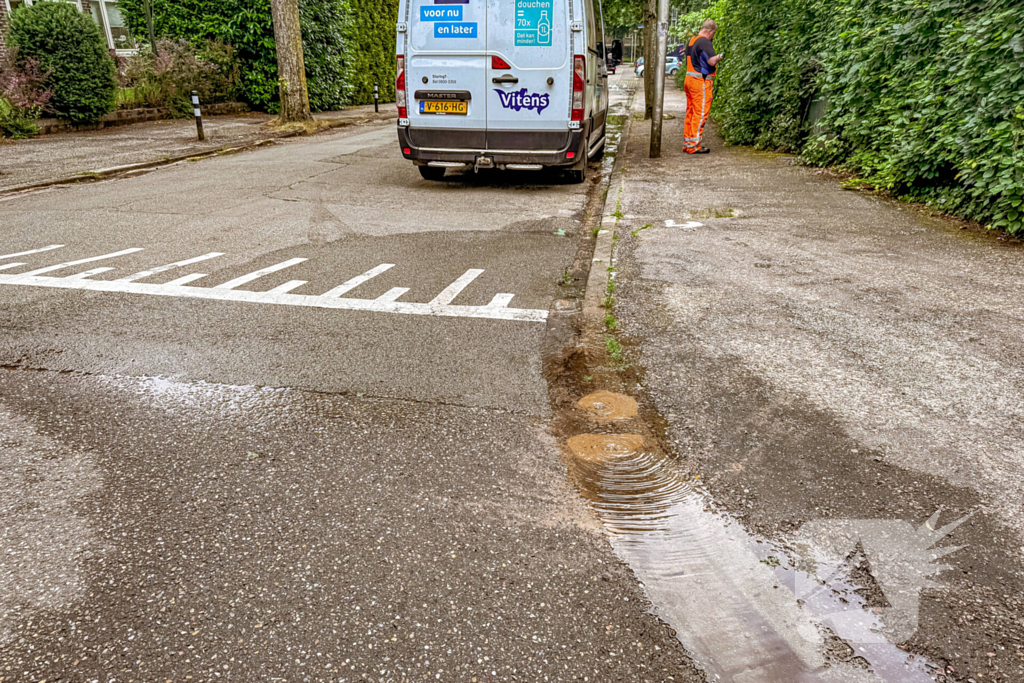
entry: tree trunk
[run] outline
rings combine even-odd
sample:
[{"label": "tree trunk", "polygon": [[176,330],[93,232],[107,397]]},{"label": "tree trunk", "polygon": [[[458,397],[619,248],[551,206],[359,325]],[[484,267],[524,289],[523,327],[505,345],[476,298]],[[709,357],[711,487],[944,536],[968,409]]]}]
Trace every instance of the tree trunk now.
[{"label": "tree trunk", "polygon": [[658,43],[656,30],[657,24],[657,0],[645,0],[643,14],[643,33],[644,79],[645,107],[645,120],[652,117],[654,97],[655,58]]},{"label": "tree trunk", "polygon": [[298,6],[298,0],[271,0],[271,5],[277,56],[280,100],[280,122],[300,122],[312,120],[309,103],[305,72],[301,30]]}]

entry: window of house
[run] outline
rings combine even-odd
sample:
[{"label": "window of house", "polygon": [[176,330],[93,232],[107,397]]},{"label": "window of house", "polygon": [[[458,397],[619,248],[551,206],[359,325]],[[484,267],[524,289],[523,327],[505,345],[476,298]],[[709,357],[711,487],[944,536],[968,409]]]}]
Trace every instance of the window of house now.
[{"label": "window of house", "polygon": [[[93,18],[101,28],[107,41],[108,49],[113,49],[121,53],[130,53],[136,51],[136,46],[126,25],[116,0],[91,0],[90,7],[90,12]],[[30,6],[42,0],[0,0],[5,4],[8,10],[12,11],[23,6]],[[81,0],[62,0],[75,4],[81,12]]]},{"label": "window of house", "polygon": [[102,6],[102,13],[105,23],[100,24],[105,27],[108,37],[108,42],[111,48],[119,51],[134,51],[136,47],[117,4],[116,0],[92,0],[92,6]]},{"label": "window of house", "polygon": [[[32,6],[36,2],[41,0],[4,0],[8,10],[12,11],[24,6]],[[62,0],[74,4],[81,10],[81,4],[80,0]]]}]

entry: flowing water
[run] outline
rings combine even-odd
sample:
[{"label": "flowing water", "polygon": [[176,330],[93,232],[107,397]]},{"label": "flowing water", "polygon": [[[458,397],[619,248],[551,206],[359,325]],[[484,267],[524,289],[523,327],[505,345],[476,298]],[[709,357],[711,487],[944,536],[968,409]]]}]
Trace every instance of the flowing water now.
[{"label": "flowing water", "polygon": [[601,519],[620,558],[631,566],[662,618],[675,629],[681,641],[713,681],[739,682],[884,681],[912,683],[936,680],[928,671],[933,666],[903,651],[879,634],[884,625],[876,613],[864,609],[865,601],[845,573],[843,562],[829,564],[819,552],[813,565],[790,549],[777,547],[748,535],[736,521],[713,510],[709,497],[679,473],[672,460],[643,445],[643,437],[633,434],[584,434],[571,438],[568,445],[574,456],[571,471],[580,490]]}]

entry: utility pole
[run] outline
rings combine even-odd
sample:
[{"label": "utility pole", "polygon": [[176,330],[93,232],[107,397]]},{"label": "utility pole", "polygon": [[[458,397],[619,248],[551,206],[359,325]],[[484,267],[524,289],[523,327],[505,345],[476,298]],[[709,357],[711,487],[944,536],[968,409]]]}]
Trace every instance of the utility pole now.
[{"label": "utility pole", "polygon": [[644,72],[645,112],[644,118],[648,119],[652,116],[654,92],[655,72],[655,65],[657,41],[656,34],[657,10],[657,0],[644,0],[643,23],[643,44]]},{"label": "utility pole", "polygon": [[656,31],[656,43],[657,59],[650,65],[656,74],[654,81],[654,96],[653,101],[651,134],[649,158],[657,158],[661,156],[662,129],[663,113],[668,24],[669,0],[657,0],[658,6],[658,21]]},{"label": "utility pole", "polygon": [[145,0],[144,7],[147,23],[151,51],[155,56],[157,52],[152,9],[151,4],[151,0]]},{"label": "utility pole", "polygon": [[303,47],[298,5],[298,0],[271,0],[271,6],[278,65],[278,79],[280,98],[280,119],[281,123],[294,122],[303,122],[312,120],[310,109],[304,64]]}]

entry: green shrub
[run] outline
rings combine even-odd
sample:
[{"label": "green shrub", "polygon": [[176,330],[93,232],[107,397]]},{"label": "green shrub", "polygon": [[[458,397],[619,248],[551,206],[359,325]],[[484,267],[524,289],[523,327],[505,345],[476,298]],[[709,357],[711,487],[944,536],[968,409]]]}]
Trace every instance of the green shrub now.
[{"label": "green shrub", "polygon": [[40,2],[28,7],[22,7],[12,14],[7,43],[17,48],[18,60],[36,60],[48,74],[46,85],[52,90],[53,96],[50,105],[58,115],[76,123],[94,123],[114,108],[116,91],[115,64],[107,52],[106,42],[98,26],[90,16],[80,13],[74,5],[61,2]]},{"label": "green shrub", "polygon": [[195,90],[204,104],[228,101],[235,97],[239,79],[239,69],[232,47],[216,41],[205,41],[197,49],[187,41],[180,39],[175,41],[157,40],[158,50],[155,56],[146,45],[134,56],[126,59],[122,80],[122,88],[118,94],[118,105],[123,107],[140,106],[167,107],[170,117],[181,118],[193,116],[191,92]]},{"label": "green shrub", "polygon": [[[720,66],[712,114],[720,123],[719,132],[729,143],[752,144],[801,152],[808,164],[840,164],[893,196],[925,202],[945,212],[971,218],[1012,233],[1024,233],[1024,35],[1024,4],[1016,0],[719,0],[710,10],[722,14],[715,47],[728,53]],[[808,141],[807,115],[813,99],[826,99],[829,109],[816,126],[829,134]],[[679,21],[691,27],[698,12]]]},{"label": "green shrub", "polygon": [[398,0],[349,0],[351,5],[352,23],[350,30],[350,47],[346,75],[351,87],[350,102],[354,104],[368,104],[373,102],[373,87],[375,83],[379,84],[381,101],[385,102],[394,101],[395,61],[395,42],[394,35],[398,9]]},{"label": "green shrub", "polygon": [[0,137],[8,137],[16,139],[31,137],[39,133],[39,129],[36,123],[38,117],[26,112],[4,97],[0,95]]}]

